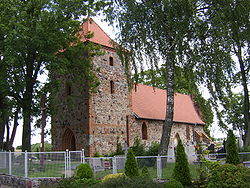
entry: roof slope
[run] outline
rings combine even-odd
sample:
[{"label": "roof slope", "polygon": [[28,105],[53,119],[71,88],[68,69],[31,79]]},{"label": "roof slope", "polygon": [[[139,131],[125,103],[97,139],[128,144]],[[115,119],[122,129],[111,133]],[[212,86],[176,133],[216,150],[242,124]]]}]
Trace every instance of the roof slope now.
[{"label": "roof slope", "polygon": [[[88,18],[81,26],[81,31],[79,32],[80,40],[84,42],[86,41],[90,41],[107,47],[113,48],[113,45],[111,44],[115,43],[113,41],[101,28],[92,18]],[[94,36],[92,38],[88,39],[87,40],[86,36],[89,32],[94,33]]]},{"label": "roof slope", "polygon": [[[166,106],[166,91],[161,89],[151,87],[146,85],[138,84],[136,87],[136,92],[133,88],[132,95],[132,109],[138,118],[147,119],[161,120],[165,120]],[[181,122],[195,124],[205,124],[201,119],[196,110],[193,102],[190,96],[184,94],[176,93],[174,97],[175,102],[174,105],[174,115],[173,122]]]}]

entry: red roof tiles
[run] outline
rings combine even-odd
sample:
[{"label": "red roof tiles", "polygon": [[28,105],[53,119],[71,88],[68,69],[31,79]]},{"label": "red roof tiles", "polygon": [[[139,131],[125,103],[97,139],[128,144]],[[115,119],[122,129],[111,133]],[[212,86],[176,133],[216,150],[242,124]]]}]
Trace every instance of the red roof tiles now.
[{"label": "red roof tiles", "polygon": [[[90,41],[95,43],[98,44],[108,47],[113,48],[113,44],[112,46],[113,41],[100,27],[92,18],[88,18],[81,26],[81,29],[83,29],[79,32],[80,40],[84,42],[86,41]],[[89,32],[93,32],[94,34],[93,38],[87,39],[86,36]]]},{"label": "red roof tiles", "polygon": [[[138,84],[136,87],[136,92],[133,88],[132,95],[132,109],[138,118],[147,119],[161,120],[165,120],[166,106],[166,91],[161,89],[150,87],[152,86],[141,85],[143,84]],[[201,119],[195,109],[194,104],[190,96],[184,94],[176,93],[174,99],[175,100],[174,107],[174,116],[173,121],[175,122],[179,122],[195,124],[205,124]]]}]

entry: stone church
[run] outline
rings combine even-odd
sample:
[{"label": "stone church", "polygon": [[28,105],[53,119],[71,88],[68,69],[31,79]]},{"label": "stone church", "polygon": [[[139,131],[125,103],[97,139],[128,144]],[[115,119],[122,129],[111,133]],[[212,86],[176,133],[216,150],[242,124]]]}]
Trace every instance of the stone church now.
[{"label": "stone church", "polygon": [[[82,42],[89,41],[101,45],[102,49],[105,53],[104,55],[92,58],[95,69],[101,70],[95,73],[100,82],[96,92],[87,97],[88,90],[85,88],[80,89],[74,85],[69,85],[66,79],[61,80],[63,84],[56,96],[59,102],[57,105],[59,110],[52,117],[52,142],[54,150],[79,150],[84,149],[87,156],[93,156],[97,151],[101,154],[108,154],[116,150],[117,139],[125,148],[125,145],[132,146],[135,138],[139,137],[146,146],[150,146],[153,141],[159,142],[161,137],[163,124],[165,119],[166,101],[166,93],[164,90],[145,85],[139,84],[129,92],[125,71],[113,45],[112,39],[98,26],[94,20],[90,18],[82,24],[82,33],[80,33]],[[204,131],[204,124],[192,100],[191,96],[177,93],[175,94],[174,119],[174,123],[171,134],[169,151],[169,155],[173,155],[178,138],[182,139],[188,153],[194,154],[195,150],[195,146],[199,143],[208,143],[211,141]],[[77,102],[73,105],[68,105],[68,97],[73,95]],[[90,40],[83,37],[89,32],[93,32],[94,36]]]}]

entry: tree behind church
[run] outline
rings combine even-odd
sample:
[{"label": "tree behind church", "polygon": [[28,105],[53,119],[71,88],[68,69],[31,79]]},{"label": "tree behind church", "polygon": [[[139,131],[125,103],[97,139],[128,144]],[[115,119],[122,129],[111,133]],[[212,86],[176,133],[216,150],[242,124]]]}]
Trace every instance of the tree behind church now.
[{"label": "tree behind church", "polygon": [[[79,29],[79,21],[80,17],[88,15],[101,9],[104,1],[74,0],[69,1],[43,0],[39,1],[35,0],[22,1],[18,0],[11,1],[7,0],[2,0],[0,4],[1,13],[0,18],[0,42],[1,56],[0,63],[6,65],[8,78],[7,76],[9,92],[7,96],[12,97],[16,100],[18,105],[22,108],[23,124],[22,150],[31,150],[31,127],[32,117],[36,115],[36,107],[39,96],[39,92],[41,88],[41,84],[38,80],[39,75],[43,74],[44,70],[57,71],[65,73],[70,64],[75,65],[80,62],[82,68],[84,62],[80,61],[79,56],[73,56],[77,53],[71,53],[67,50],[71,48],[71,52],[78,48],[86,49],[90,49],[90,46],[87,47],[80,43],[76,34]],[[84,77],[88,77],[90,70],[87,64]],[[89,55],[95,55],[93,53]]]},{"label": "tree behind church", "polygon": [[174,76],[175,78],[174,67],[178,65],[181,66],[188,66],[192,68],[191,58],[192,54],[192,45],[194,14],[196,6],[196,1],[181,0],[177,1],[168,1],[154,0],[142,1],[126,0],[115,1],[113,12],[113,14],[108,14],[109,20],[114,21],[112,20],[118,21],[118,26],[120,30],[121,42],[121,46],[128,50],[131,58],[135,74],[135,80],[137,75],[138,69],[143,69],[143,62],[147,63],[151,69],[156,69],[161,59],[165,63],[166,73],[165,83],[167,96],[166,99],[166,116],[161,139],[160,154],[165,155],[168,153],[168,148],[172,125],[173,125],[174,95]]}]

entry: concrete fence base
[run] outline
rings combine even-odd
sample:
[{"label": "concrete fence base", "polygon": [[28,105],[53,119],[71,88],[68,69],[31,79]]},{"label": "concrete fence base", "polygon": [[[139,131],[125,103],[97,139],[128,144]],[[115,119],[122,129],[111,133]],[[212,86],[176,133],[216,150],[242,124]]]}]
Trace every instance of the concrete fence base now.
[{"label": "concrete fence base", "polygon": [[58,183],[58,181],[62,178],[28,178],[20,177],[12,175],[0,174],[0,188],[28,188],[51,187],[56,187]]}]

